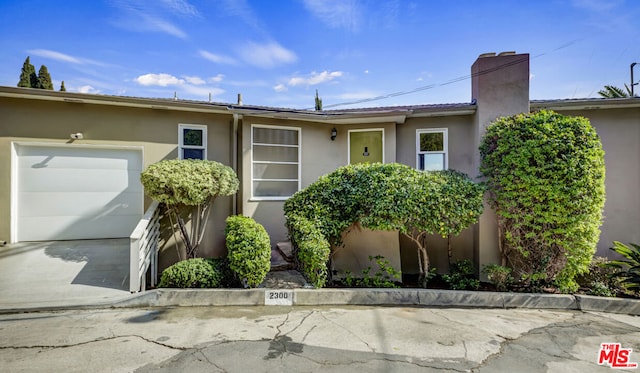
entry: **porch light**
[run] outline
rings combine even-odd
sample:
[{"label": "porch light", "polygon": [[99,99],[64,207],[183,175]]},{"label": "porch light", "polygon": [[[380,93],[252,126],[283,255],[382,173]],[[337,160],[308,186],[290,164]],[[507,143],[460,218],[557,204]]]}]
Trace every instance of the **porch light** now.
[{"label": "porch light", "polygon": [[368,151],[368,147],[365,146],[364,149],[363,156],[368,156],[371,154]]},{"label": "porch light", "polygon": [[334,141],[336,139],[337,135],[337,130],[334,126],[334,128],[332,128],[331,133],[331,141]]}]

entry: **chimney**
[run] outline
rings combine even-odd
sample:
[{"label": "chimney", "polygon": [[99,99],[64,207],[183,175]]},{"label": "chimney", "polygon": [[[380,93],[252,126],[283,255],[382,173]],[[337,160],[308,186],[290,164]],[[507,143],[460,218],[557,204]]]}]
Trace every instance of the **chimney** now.
[{"label": "chimney", "polygon": [[[514,115],[530,111],[529,92],[529,54],[517,54],[512,51],[498,53],[485,53],[480,55],[471,67],[472,79],[472,99],[476,104],[476,110],[473,133],[474,141],[473,168],[475,175],[479,175],[480,160],[479,147],[482,137],[490,123],[499,117]],[[496,248],[498,247],[497,222],[495,213],[485,202],[485,209],[475,230],[474,259],[478,266],[477,270],[490,263],[500,263],[500,255]]]}]

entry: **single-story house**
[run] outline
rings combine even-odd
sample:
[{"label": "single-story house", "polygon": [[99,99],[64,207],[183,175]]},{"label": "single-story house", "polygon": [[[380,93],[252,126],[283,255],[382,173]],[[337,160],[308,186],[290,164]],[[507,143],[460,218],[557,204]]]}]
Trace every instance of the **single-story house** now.
[{"label": "single-story house", "polygon": [[[218,256],[224,253],[224,226],[227,215],[239,213],[253,217],[268,230],[273,244],[287,239],[282,206],[289,196],[342,165],[365,161],[397,162],[421,169],[456,169],[474,177],[478,176],[479,157],[478,146],[485,127],[498,117],[547,108],[568,115],[580,115],[589,118],[601,137],[605,149],[607,199],[598,254],[607,255],[611,241],[640,242],[640,200],[638,193],[640,182],[640,98],[551,100],[531,101],[529,97],[529,54],[505,53],[480,55],[471,68],[471,99],[468,103],[420,105],[320,111],[297,110],[257,106],[178,100],[97,95],[0,86],[0,240],[8,242],[128,237],[151,201],[144,197],[138,174],[147,166],[164,159],[199,158],[217,161],[235,168],[241,183],[238,195],[216,199],[200,256]],[[456,258],[472,258],[478,266],[499,261],[495,216],[487,208],[479,223],[452,240]],[[385,245],[392,262],[406,273],[417,273],[416,253],[396,233],[372,234],[348,242],[356,249],[342,253],[347,262],[362,262],[356,246]],[[435,267],[446,268],[445,240],[435,239],[430,256]],[[174,261],[171,240],[166,240],[160,268]],[[420,138],[434,138],[442,144],[435,149],[420,149]]]}]

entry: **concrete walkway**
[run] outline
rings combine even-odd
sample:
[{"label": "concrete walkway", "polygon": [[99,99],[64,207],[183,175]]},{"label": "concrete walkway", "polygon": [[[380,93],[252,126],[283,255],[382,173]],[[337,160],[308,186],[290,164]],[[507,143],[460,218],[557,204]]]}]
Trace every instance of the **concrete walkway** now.
[{"label": "concrete walkway", "polygon": [[640,300],[576,295],[563,295],[461,291],[425,289],[366,289],[362,288],[346,289],[311,289],[290,284],[304,282],[296,271],[275,272],[265,283],[263,288],[251,289],[157,289],[131,295],[128,290],[129,274],[129,239],[113,239],[109,240],[93,240],[23,243],[0,247],[0,313],[6,313],[74,309],[192,306],[262,306],[267,305],[312,306],[333,305],[451,307],[506,309],[510,308],[605,312],[633,315],[640,315]]},{"label": "concrete walkway", "polygon": [[42,242],[28,242],[8,245],[0,248],[0,310],[19,309],[44,309],[68,306],[76,306],[118,301],[129,298],[129,239],[119,239]]}]

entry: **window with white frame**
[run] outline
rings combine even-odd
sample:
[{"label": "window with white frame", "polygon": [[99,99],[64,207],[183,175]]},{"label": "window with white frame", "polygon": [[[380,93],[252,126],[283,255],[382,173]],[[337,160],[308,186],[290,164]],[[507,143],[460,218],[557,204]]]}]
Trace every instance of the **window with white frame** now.
[{"label": "window with white frame", "polygon": [[301,136],[301,128],[264,125],[253,124],[251,129],[252,173],[252,198],[266,200],[282,200],[291,196],[300,189],[300,164],[301,154],[300,150]]},{"label": "window with white frame", "polygon": [[179,124],[179,159],[200,159],[202,160],[207,159],[207,126],[203,125],[185,124]]},{"label": "window with white frame", "polygon": [[448,148],[447,129],[418,129],[416,139],[417,158],[416,163],[416,168],[420,170],[444,170],[448,169]]}]

